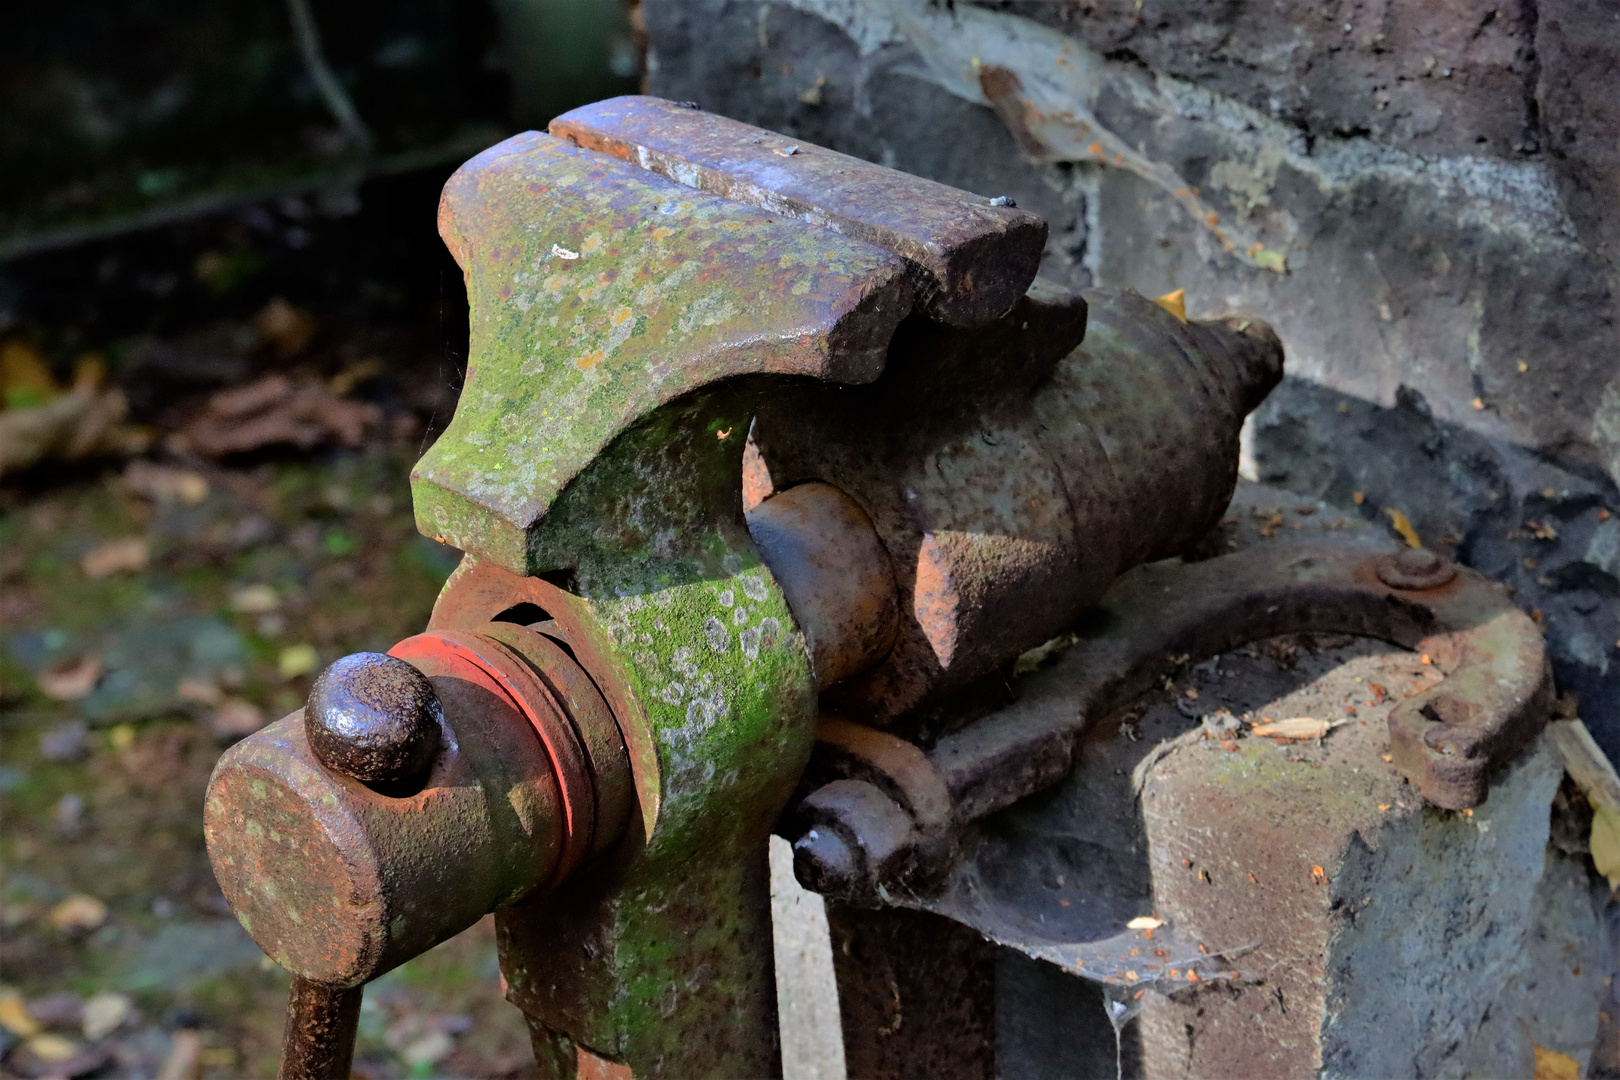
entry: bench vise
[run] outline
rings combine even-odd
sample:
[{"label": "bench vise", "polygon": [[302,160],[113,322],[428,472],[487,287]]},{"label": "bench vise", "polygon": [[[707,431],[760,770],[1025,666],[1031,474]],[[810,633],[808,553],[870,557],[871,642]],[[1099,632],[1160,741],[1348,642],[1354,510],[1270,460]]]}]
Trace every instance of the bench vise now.
[{"label": "bench vise", "polygon": [[[1067,627],[1131,567],[1187,552],[1219,522],[1236,483],[1239,427],[1282,375],[1282,346],[1258,320],[1192,321],[1132,292],[1072,294],[1036,279],[1048,226],[1033,213],[667,101],[628,96],[585,107],[473,157],[445,185],[439,231],[465,273],[471,312],[470,363],[456,416],[411,475],[419,529],[465,552],[424,631],[388,652],[342,658],[318,677],[306,707],[236,745],[219,761],[206,800],[206,836],[218,881],[247,932],[295,977],[282,1076],[346,1076],[362,984],[495,912],[506,996],[527,1015],[543,1074],[561,1076],[779,1076],[766,849],[772,829],[790,830],[801,880],[821,890],[879,902],[887,881],[921,889],[950,857],[949,826],[1051,782],[1067,767],[1027,728],[954,790],[926,753],[987,678]],[[1420,771],[1437,744],[1419,734],[1401,768]],[[965,808],[988,770],[997,794]]]}]

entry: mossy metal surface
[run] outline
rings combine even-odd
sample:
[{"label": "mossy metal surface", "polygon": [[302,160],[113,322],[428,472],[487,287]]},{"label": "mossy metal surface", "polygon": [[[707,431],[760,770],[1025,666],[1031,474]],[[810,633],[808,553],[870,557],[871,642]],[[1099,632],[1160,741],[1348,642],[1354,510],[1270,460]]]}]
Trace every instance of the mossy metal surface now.
[{"label": "mossy metal surface", "polygon": [[412,474],[421,529],[517,572],[537,572],[568,564],[531,559],[529,535],[564,487],[635,421],[689,391],[729,376],[778,372],[860,383],[878,375],[892,329],[910,309],[911,289],[902,260],[887,251],[689,189],[609,157],[536,132],[508,140],[471,160],[447,184],[440,212],[441,233],[466,274],[471,310],[471,348],[467,383],[454,421]]},{"label": "mossy metal surface", "polygon": [[[793,374],[855,383],[878,376],[892,330],[912,305],[903,260],[883,250],[689,189],[549,136],[528,133],[473,159],[446,186],[440,229],[467,275],[473,325],[468,379],[455,420],[413,473],[419,527],[468,551],[470,560],[448,585],[434,620],[488,617],[533,592],[568,628],[570,642],[599,681],[624,731],[642,803],[641,826],[605,864],[499,914],[508,995],[540,1026],[596,1053],[631,1063],[637,1076],[756,1075],[776,1070],[776,1022],[763,842],[811,752],[816,706],[808,654],[780,589],[754,549],[741,512],[741,456],[756,404]],[[567,575],[566,593],[533,577],[553,570]]]}]

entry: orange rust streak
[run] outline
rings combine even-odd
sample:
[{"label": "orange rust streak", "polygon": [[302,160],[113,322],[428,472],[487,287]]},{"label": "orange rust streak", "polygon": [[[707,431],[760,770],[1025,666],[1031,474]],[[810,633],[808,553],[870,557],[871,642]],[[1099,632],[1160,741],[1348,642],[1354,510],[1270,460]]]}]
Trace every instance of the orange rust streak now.
[{"label": "orange rust streak", "polygon": [[566,772],[551,733],[521,692],[512,684],[510,678],[489,661],[467,648],[434,634],[425,633],[406,640],[389,651],[391,655],[408,642],[415,643],[421,652],[464,663],[492,681],[484,686],[503,698],[527,720],[542,742],[552,766],[563,805],[566,836],[577,837],[575,800],[578,796],[566,782]]}]

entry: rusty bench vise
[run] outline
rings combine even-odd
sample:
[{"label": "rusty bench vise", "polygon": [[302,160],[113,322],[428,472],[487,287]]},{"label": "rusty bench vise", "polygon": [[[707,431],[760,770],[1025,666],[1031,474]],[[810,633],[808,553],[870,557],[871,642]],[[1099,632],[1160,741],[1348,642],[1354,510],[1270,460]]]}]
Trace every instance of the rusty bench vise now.
[{"label": "rusty bench vise", "polygon": [[[1077,717],[988,729],[973,721],[975,688],[1066,627],[1130,567],[1186,552],[1218,522],[1235,488],[1240,424],[1281,377],[1282,347],[1258,320],[1190,321],[1132,292],[1073,295],[1035,280],[1048,227],[1006,199],[976,196],[660,99],[631,96],[588,106],[478,154],[447,182],[439,230],[464,272],[471,306],[470,365],[455,418],[412,473],[418,527],[465,552],[420,636],[333,663],[315,682],[307,707],[234,746],[218,763],[206,800],[206,836],[217,878],[244,928],[294,979],[282,1076],[346,1076],[363,984],[495,912],[505,993],[526,1015],[545,1075],[736,1077],[780,1075],[765,844],[773,828],[789,832],[801,881],[838,897],[879,904],[894,889],[925,890],[951,858],[951,829],[1060,778]],[[1441,753],[1423,716],[1399,766],[1420,773]],[[1392,588],[1351,576],[1310,587],[1365,595],[1375,610]],[[1390,631],[1368,615],[1355,625],[1413,641],[1436,630],[1431,616]]]}]

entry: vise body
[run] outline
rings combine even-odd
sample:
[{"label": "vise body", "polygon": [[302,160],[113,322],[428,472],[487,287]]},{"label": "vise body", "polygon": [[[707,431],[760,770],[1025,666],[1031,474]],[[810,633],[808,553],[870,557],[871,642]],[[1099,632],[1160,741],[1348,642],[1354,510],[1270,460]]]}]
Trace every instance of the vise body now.
[{"label": "vise body", "polygon": [[[1548,691],[1538,635],[1500,595],[1428,552],[1191,559],[1232,498],[1242,421],[1281,378],[1283,350],[1268,326],[1250,318],[1192,321],[1132,292],[1071,294],[1036,279],[1047,227],[1035,214],[670,102],[638,96],[589,105],[474,157],[445,185],[439,230],[465,273],[471,309],[470,365],[456,416],[411,477],[420,530],[465,552],[424,631],[383,654],[347,656],[320,675],[306,707],[236,745],[219,761],[205,805],[208,848],[225,895],[254,940],[294,975],[283,1076],[346,1076],[362,984],[495,912],[507,997],[525,1013],[546,1075],[766,1076],[779,1070],[765,848],[774,828],[795,842],[795,870],[806,885],[852,904],[880,907],[936,890],[954,863],[957,830],[1063,778],[1084,725],[1150,683],[1164,654],[1210,652],[1288,629],[1337,629],[1427,649],[1452,678],[1390,719],[1395,766],[1441,806],[1477,805],[1489,765],[1521,749],[1543,722]],[[1133,567],[1183,554],[1200,587],[1138,596],[1110,630],[1079,648],[1089,675],[1083,692],[982,707],[978,687],[1071,625]]]}]

